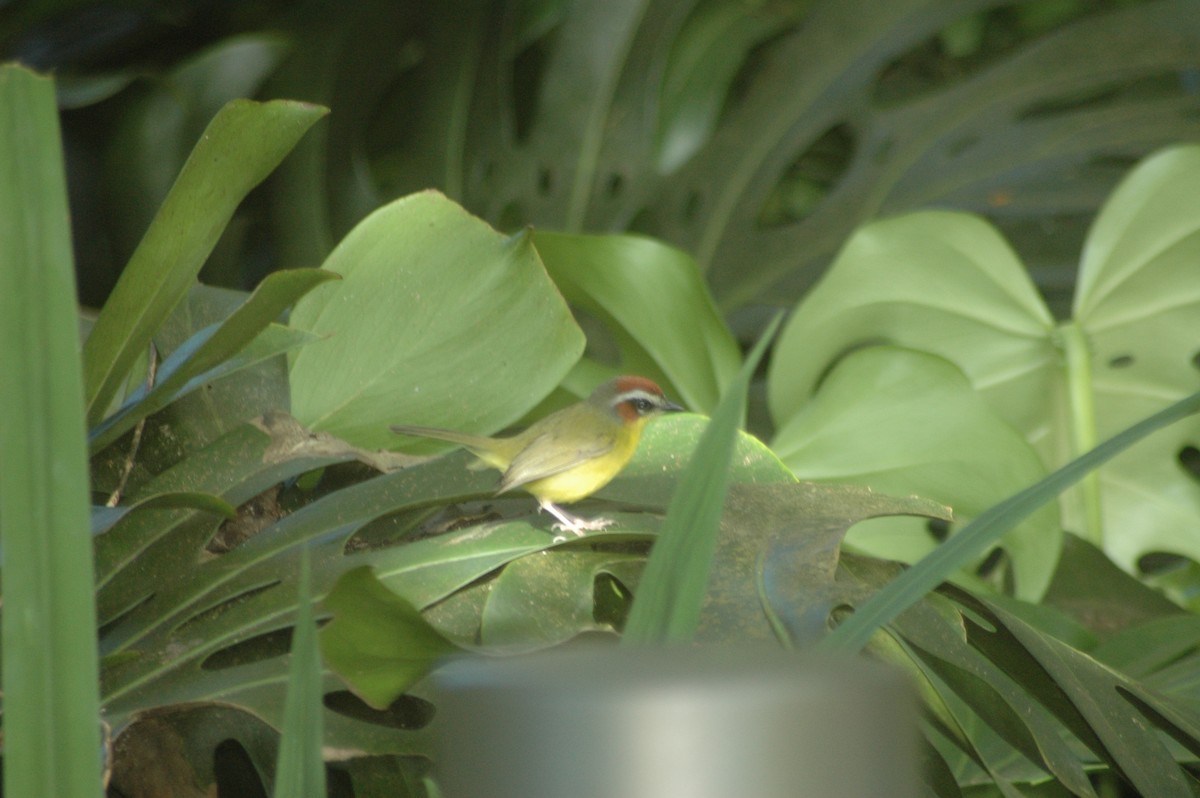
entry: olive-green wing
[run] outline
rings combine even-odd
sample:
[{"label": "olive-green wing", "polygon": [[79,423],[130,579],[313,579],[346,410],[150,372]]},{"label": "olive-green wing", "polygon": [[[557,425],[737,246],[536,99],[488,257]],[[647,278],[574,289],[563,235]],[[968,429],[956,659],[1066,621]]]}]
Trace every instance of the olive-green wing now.
[{"label": "olive-green wing", "polygon": [[525,484],[563,472],[592,459],[602,456],[615,447],[617,433],[595,435],[586,443],[581,444],[576,436],[564,436],[548,431],[536,437],[514,457],[508,469],[503,473],[497,492],[502,493]]}]

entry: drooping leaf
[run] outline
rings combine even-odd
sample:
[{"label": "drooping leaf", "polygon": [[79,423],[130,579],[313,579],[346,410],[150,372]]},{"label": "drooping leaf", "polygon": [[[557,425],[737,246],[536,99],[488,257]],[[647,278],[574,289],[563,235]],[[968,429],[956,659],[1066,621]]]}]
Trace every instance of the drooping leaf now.
[{"label": "drooping leaf", "polygon": [[429,671],[437,659],[460,650],[434,630],[411,604],[384,587],[365,566],[345,573],[325,598],[325,605],[335,616],[319,633],[321,651],[327,663],[371,706],[382,708],[390,704],[408,687]]},{"label": "drooping leaf", "polygon": [[[567,300],[602,321],[620,354],[619,370],[655,378],[672,395],[696,412],[711,413],[717,401],[736,373],[741,358],[737,344],[715,307],[695,263],[687,254],[649,238],[630,236],[592,236],[537,232],[533,239],[549,273]],[[588,343],[595,349],[597,336],[591,336]]]},{"label": "drooping leaf", "polygon": [[435,191],[403,198],[374,212],[345,238],[324,265],[345,279],[311,293],[292,311],[291,326],[328,338],[296,353],[291,360],[292,413],[303,423],[364,447],[393,448],[401,442],[387,427],[394,422],[416,423],[490,433],[516,420],[554,387],[582,352],[583,338],[524,233],[506,239]]}]

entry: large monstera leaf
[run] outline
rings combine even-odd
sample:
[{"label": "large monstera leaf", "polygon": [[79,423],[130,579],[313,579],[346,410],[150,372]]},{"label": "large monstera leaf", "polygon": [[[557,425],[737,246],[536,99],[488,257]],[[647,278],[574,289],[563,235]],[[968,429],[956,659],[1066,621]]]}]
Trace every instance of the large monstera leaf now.
[{"label": "large monstera leaf", "polygon": [[[805,5],[684,0],[524,3],[475,1],[458,14],[429,17],[380,3],[335,12],[277,73],[286,92],[354,110],[306,145],[308,158],[290,163],[278,200],[297,211],[280,215],[294,263],[318,262],[353,221],[386,198],[433,185],[505,230],[530,222],[540,228],[595,232],[634,230],[660,237],[695,255],[721,307],[795,301],[857,225],[874,217],[938,204],[988,215],[1027,252],[1042,285],[1054,284],[1053,266],[1078,246],[1084,227],[1127,163],[1157,147],[1197,134],[1183,75],[1200,65],[1200,19],[1180,0],[1131,4],[1116,10],[1080,6],[1056,25],[1038,26],[1016,1],[824,0]],[[1016,24],[1009,49],[964,45],[962,32]],[[415,45],[411,62],[370,55],[394,51],[397,34]]]},{"label": "large monstera leaf", "polygon": [[[1056,324],[1003,238],[989,224],[969,215],[926,211],[863,227],[849,242],[829,272],[797,308],[776,349],[770,380],[770,408],[781,428],[775,443],[786,461],[824,479],[847,474],[814,474],[820,463],[809,464],[819,445],[865,446],[872,451],[852,480],[869,484],[881,474],[870,465],[885,461],[911,479],[932,460],[965,457],[954,449],[961,436],[941,442],[934,457],[912,447],[906,425],[898,423],[881,435],[845,421],[858,406],[874,402],[884,367],[860,371],[849,393],[859,396],[819,415],[821,393],[843,385],[837,377],[866,355],[856,352],[826,377],[833,364],[852,347],[887,341],[932,353],[957,365],[989,409],[992,444],[975,447],[984,460],[1017,433],[1038,451],[1046,467],[1057,466],[1195,390],[1200,285],[1195,270],[1200,241],[1200,146],[1171,148],[1148,159],[1124,181],[1095,220],[1083,251],[1073,320]],[[1102,546],[1122,567],[1132,571],[1147,552],[1168,552],[1200,560],[1200,544],[1191,532],[1200,518],[1200,487],[1183,464],[1197,439],[1197,421],[1190,419],[1150,436],[1102,468],[1062,505],[1061,524]],[[921,411],[943,419],[926,429],[953,430],[956,394],[945,386],[926,394]],[[932,496],[959,506],[955,476],[949,475]],[[909,385],[913,392],[929,389],[936,374],[927,367]],[[910,355],[876,356],[891,370]],[[984,423],[972,422],[974,433],[983,434]],[[1028,484],[1037,469],[1019,475]],[[996,502],[1014,485],[989,499]]]}]

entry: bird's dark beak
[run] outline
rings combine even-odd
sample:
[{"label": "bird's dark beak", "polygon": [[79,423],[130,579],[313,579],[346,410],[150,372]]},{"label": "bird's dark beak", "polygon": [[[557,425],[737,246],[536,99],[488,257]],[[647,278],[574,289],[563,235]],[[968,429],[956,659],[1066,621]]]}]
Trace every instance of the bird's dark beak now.
[{"label": "bird's dark beak", "polygon": [[687,409],[675,403],[667,401],[662,407],[662,412],[683,412]]}]

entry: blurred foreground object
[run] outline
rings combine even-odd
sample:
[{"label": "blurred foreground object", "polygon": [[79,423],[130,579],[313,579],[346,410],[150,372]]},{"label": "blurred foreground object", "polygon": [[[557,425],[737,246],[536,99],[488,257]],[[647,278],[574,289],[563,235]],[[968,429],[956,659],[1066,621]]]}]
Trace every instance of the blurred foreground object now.
[{"label": "blurred foreground object", "polygon": [[597,648],[502,660],[463,660],[437,672],[439,755],[437,777],[446,798],[836,798],[917,795],[916,703],[903,675],[868,660],[803,657],[774,650],[666,649],[601,649]]}]

